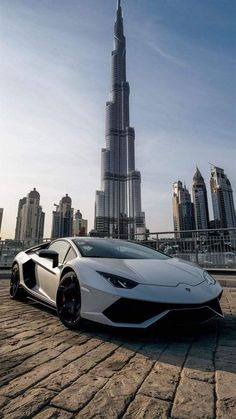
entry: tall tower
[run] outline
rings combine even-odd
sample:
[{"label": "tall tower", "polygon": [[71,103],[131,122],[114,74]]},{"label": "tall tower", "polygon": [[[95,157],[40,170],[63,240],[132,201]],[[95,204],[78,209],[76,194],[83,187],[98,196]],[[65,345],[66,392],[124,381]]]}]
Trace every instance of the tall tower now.
[{"label": "tall tower", "polygon": [[34,188],[27,196],[26,198],[23,198],[19,201],[17,218],[15,236],[15,240],[24,240],[29,242],[33,244],[43,239],[44,224],[45,214],[42,210],[42,208],[40,205],[40,195],[38,191]]},{"label": "tall tower", "polygon": [[59,205],[54,204],[57,210],[53,211],[52,224],[51,238],[55,239],[56,238],[64,237],[68,237],[72,236],[73,222],[73,214],[72,201],[70,197],[69,197],[67,193],[66,196],[62,197],[62,198],[59,203]]},{"label": "tall tower", "polygon": [[135,170],[135,133],[134,128],[130,127],[129,112],[129,97],[130,91],[129,84],[126,79],[126,40],[124,35],[122,11],[120,0],[118,0],[116,18],[114,29],[114,49],[112,52],[112,73],[110,99],[106,104],[106,147],[102,149],[101,158],[101,191],[96,191],[95,208],[95,229],[100,235],[118,237],[124,238],[131,237],[136,233],[145,233],[145,215],[141,207],[141,177],[140,172]]},{"label": "tall tower", "polygon": [[[173,184],[173,192],[172,199],[173,215],[174,231],[178,232],[180,230],[194,230],[195,228],[194,212],[194,208],[192,203],[190,194],[185,185],[183,188],[182,182],[178,181]],[[184,236],[187,237],[187,235]]]},{"label": "tall tower", "polygon": [[87,234],[87,224],[88,226],[87,220],[83,219],[82,212],[81,214],[80,210],[77,210],[77,211],[75,214],[73,222],[73,235],[74,237],[79,236],[86,236]]},{"label": "tall tower", "polygon": [[211,170],[211,176],[210,183],[212,199],[214,218],[216,225],[221,228],[236,228],[236,217],[233,196],[233,192],[230,181],[225,174],[223,169],[218,167],[213,166]]},{"label": "tall tower", "polygon": [[207,192],[205,183],[204,179],[199,170],[197,166],[193,179],[192,193],[194,208],[195,217],[196,229],[208,229],[209,227],[209,212],[208,207]]},{"label": "tall tower", "polygon": [[0,208],[0,232],[1,234],[1,229],[3,214],[3,208]]},{"label": "tall tower", "polygon": [[27,198],[25,197],[23,197],[23,198],[19,200],[17,215],[16,223],[15,234],[15,240],[20,240],[21,232],[22,214],[22,209],[23,207],[26,203]]}]

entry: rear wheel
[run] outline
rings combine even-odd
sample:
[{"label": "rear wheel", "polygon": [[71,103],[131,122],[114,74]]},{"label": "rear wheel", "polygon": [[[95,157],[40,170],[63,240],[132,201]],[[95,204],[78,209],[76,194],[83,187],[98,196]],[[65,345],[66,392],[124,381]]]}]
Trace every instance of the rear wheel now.
[{"label": "rear wheel", "polygon": [[16,263],[15,263],[12,268],[10,283],[10,297],[13,299],[23,299],[26,297],[26,293],[24,289],[21,287],[20,282],[20,276],[19,265]]},{"label": "rear wheel", "polygon": [[56,298],[57,310],[58,315],[61,321],[67,328],[74,329],[78,328],[81,322],[81,295],[79,283],[77,277],[75,273],[71,271],[65,274],[62,278],[59,285]]}]

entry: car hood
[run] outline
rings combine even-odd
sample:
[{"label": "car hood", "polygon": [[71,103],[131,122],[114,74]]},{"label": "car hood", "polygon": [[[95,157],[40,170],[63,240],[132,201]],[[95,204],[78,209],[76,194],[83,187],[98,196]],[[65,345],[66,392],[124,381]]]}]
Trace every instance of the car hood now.
[{"label": "car hood", "polygon": [[129,278],[135,280],[140,284],[164,286],[175,287],[179,284],[188,284],[186,285],[194,286],[204,281],[203,270],[197,266],[189,262],[174,258],[162,260],[150,259],[100,259],[93,258],[86,261],[94,270],[111,273]]}]

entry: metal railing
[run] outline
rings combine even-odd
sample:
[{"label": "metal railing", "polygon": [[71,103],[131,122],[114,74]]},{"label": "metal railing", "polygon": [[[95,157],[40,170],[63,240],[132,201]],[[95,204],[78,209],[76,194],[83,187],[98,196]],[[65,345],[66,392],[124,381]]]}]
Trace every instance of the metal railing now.
[{"label": "metal railing", "polygon": [[[231,229],[201,230],[170,231],[164,232],[149,233],[146,238],[142,242],[168,255],[186,260],[197,264],[204,268],[211,269],[236,269],[236,228]],[[135,237],[138,241],[138,236]]]},{"label": "metal railing", "polygon": [[[186,260],[197,264],[208,269],[236,269],[236,228],[230,229],[200,230],[155,232],[154,233],[138,234],[129,238],[154,248],[168,255]],[[25,241],[7,240],[2,240],[0,243],[0,268],[10,267],[15,256],[19,252],[42,242],[29,240]],[[44,238],[43,242],[50,241],[51,239]]]},{"label": "metal railing", "polygon": [[51,241],[51,239],[46,238],[42,240],[17,240],[9,239],[1,240],[0,243],[0,268],[7,268],[11,267],[14,257],[20,252],[29,248],[45,242]]}]

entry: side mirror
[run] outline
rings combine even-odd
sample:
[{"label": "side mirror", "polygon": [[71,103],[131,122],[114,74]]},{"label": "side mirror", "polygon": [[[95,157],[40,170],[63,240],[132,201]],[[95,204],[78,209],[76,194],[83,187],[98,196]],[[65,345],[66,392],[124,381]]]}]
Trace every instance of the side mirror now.
[{"label": "side mirror", "polygon": [[47,249],[43,249],[38,252],[38,256],[44,258],[51,259],[53,263],[53,268],[57,267],[59,262],[59,256],[58,252],[57,252],[53,250]]}]

